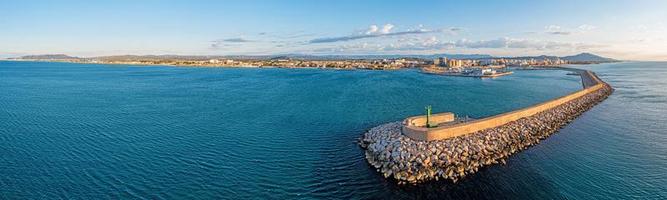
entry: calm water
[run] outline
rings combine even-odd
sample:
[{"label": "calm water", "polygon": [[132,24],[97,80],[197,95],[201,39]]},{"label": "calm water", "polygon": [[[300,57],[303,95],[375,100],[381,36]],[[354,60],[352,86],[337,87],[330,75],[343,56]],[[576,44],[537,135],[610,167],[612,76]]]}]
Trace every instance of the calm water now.
[{"label": "calm water", "polygon": [[382,123],[400,120],[407,116],[421,114],[425,105],[432,105],[435,111],[452,111],[460,115],[479,117],[495,114],[530,105],[578,90],[581,86],[578,76],[568,76],[562,71],[518,71],[514,75],[493,79],[479,79],[425,75],[413,70],[387,71],[346,71],[303,69],[235,69],[156,67],[26,62],[0,62],[0,199],[29,198],[221,198],[416,198],[421,197],[460,198],[602,199],[667,198],[667,63],[625,63],[588,66],[617,89],[611,97],[539,145],[512,157],[507,165],[490,167],[456,185],[443,182],[414,187],[400,187],[383,178],[367,165],[355,141],[365,130]]}]

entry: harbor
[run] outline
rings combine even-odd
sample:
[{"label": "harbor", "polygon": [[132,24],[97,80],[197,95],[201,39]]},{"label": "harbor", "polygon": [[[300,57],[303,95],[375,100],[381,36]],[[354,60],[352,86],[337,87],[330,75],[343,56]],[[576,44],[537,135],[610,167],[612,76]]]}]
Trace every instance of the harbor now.
[{"label": "harbor", "polygon": [[513,72],[511,71],[505,71],[501,72],[491,71],[480,70],[480,72],[478,73],[445,73],[441,75],[450,76],[457,76],[466,77],[485,78],[493,78],[508,75],[513,74]]},{"label": "harbor", "polygon": [[493,78],[513,74],[513,73],[509,68],[504,65],[487,65],[488,66],[461,67],[462,66],[446,67],[434,66],[424,67],[420,70],[424,73],[438,75],[449,76],[470,77],[479,78]]}]

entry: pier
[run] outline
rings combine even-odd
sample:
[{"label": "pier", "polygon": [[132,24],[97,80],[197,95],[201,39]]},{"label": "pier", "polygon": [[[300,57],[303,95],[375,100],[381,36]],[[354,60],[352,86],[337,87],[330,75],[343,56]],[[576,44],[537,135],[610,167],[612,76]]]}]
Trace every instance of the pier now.
[{"label": "pier", "polygon": [[[427,128],[423,126],[417,126],[404,122],[402,130],[403,134],[412,139],[416,140],[429,141],[445,139],[463,135],[486,129],[495,127],[506,124],[512,121],[515,121],[521,118],[528,117],[563,104],[600,89],[606,85],[590,71],[564,68],[566,70],[576,72],[581,76],[584,89],[556,99],[538,104],[530,107],[485,118],[464,123],[460,123],[446,126],[439,126],[435,128]],[[424,118],[427,116],[417,116],[412,118]]]},{"label": "pier", "polygon": [[391,178],[401,183],[418,183],[432,180],[447,179],[455,182],[469,174],[476,172],[482,167],[505,162],[507,157],[524,149],[536,144],[557,131],[578,116],[606,98],[614,91],[609,85],[601,80],[592,71],[568,68],[559,68],[573,73],[577,73],[581,76],[583,89],[555,99],[525,108],[479,119],[464,121],[456,121],[452,113],[434,114],[440,118],[434,118],[437,126],[433,127],[426,126],[425,116],[418,116],[410,117],[401,122],[394,122],[378,126],[366,132],[360,140],[360,144],[365,150],[365,155],[368,162],[387,178]]}]

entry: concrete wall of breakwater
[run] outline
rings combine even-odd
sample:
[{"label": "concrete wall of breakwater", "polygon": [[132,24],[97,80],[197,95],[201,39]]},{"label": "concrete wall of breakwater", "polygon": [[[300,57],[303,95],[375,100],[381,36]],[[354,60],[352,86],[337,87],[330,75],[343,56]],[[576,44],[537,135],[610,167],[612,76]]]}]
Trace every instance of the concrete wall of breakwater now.
[{"label": "concrete wall of breakwater", "polygon": [[605,83],[598,78],[592,71],[569,68],[561,68],[565,70],[579,73],[582,79],[583,89],[561,97],[525,108],[480,119],[467,122],[432,128],[428,128],[420,126],[415,126],[408,123],[403,123],[402,129],[402,133],[413,140],[428,141],[440,140],[460,136],[503,125],[522,118],[531,116],[536,114],[558,106],[603,88]]},{"label": "concrete wall of breakwater", "polygon": [[[439,124],[444,123],[451,122],[455,120],[455,116],[453,113],[448,112],[444,113],[432,114],[429,120],[431,124]],[[426,122],[427,122],[425,114],[421,116],[410,117],[406,119],[405,119],[403,123],[405,124],[409,124],[412,126],[426,126]]]},{"label": "concrete wall of breakwater", "polygon": [[[609,85],[603,82],[591,72],[583,70],[565,69],[581,74],[583,90],[543,103],[526,108],[467,123],[450,126],[447,128],[477,126],[463,130],[458,136],[445,139],[427,141],[411,139],[404,132],[405,122],[392,122],[375,127],[366,132],[360,140],[359,145],[365,149],[365,157],[369,164],[375,168],[386,178],[393,178],[400,183],[409,183],[414,184],[427,181],[443,179],[455,182],[477,172],[483,167],[502,163],[511,155],[537,144],[554,133],[577,117],[608,97],[614,91]],[[472,133],[463,132],[463,131],[480,130]],[[522,116],[527,116],[516,120],[512,120]]]}]

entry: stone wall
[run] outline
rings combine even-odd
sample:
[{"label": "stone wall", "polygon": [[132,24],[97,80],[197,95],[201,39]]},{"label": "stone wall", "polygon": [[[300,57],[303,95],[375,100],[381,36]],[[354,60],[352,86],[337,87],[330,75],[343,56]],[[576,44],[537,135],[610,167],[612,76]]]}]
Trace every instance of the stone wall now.
[{"label": "stone wall", "polygon": [[[443,123],[451,122],[455,120],[455,116],[454,114],[449,112],[444,112],[446,113],[441,113],[433,114],[431,115],[429,120],[432,125],[435,125]],[[410,117],[406,119],[405,119],[403,123],[406,124],[410,124],[411,126],[418,127],[425,127],[426,125],[426,115],[422,115],[418,116]]]},{"label": "stone wall", "polygon": [[555,107],[598,90],[604,87],[604,83],[593,73],[587,70],[583,70],[567,68],[562,68],[565,70],[577,72],[581,75],[582,81],[583,89],[565,96],[561,97],[525,108],[484,118],[467,122],[432,128],[426,128],[403,123],[402,132],[405,136],[415,140],[426,141],[440,140],[455,137],[472,133],[485,129],[497,127],[522,118],[531,116],[544,111]]},{"label": "stone wall", "polygon": [[[483,167],[506,162],[505,159],[511,155],[538,143],[557,131],[583,113],[608,97],[614,91],[609,85],[601,81],[592,72],[582,71],[582,83],[585,89],[557,99],[524,109],[491,117],[489,121],[478,121],[471,123],[480,126],[494,126],[482,130],[438,140],[416,140],[409,137],[405,132],[403,122],[393,122],[375,127],[366,132],[359,141],[360,146],[365,149],[365,157],[369,164],[385,177],[393,179],[400,183],[409,183],[413,184],[427,181],[443,179],[455,182],[478,171]],[[471,122],[457,127],[467,127],[464,132],[480,128],[470,126]],[[527,116],[519,119],[511,120],[516,116]],[[544,110],[532,115],[531,113],[537,110]],[[505,121],[509,122],[496,126]]]}]

